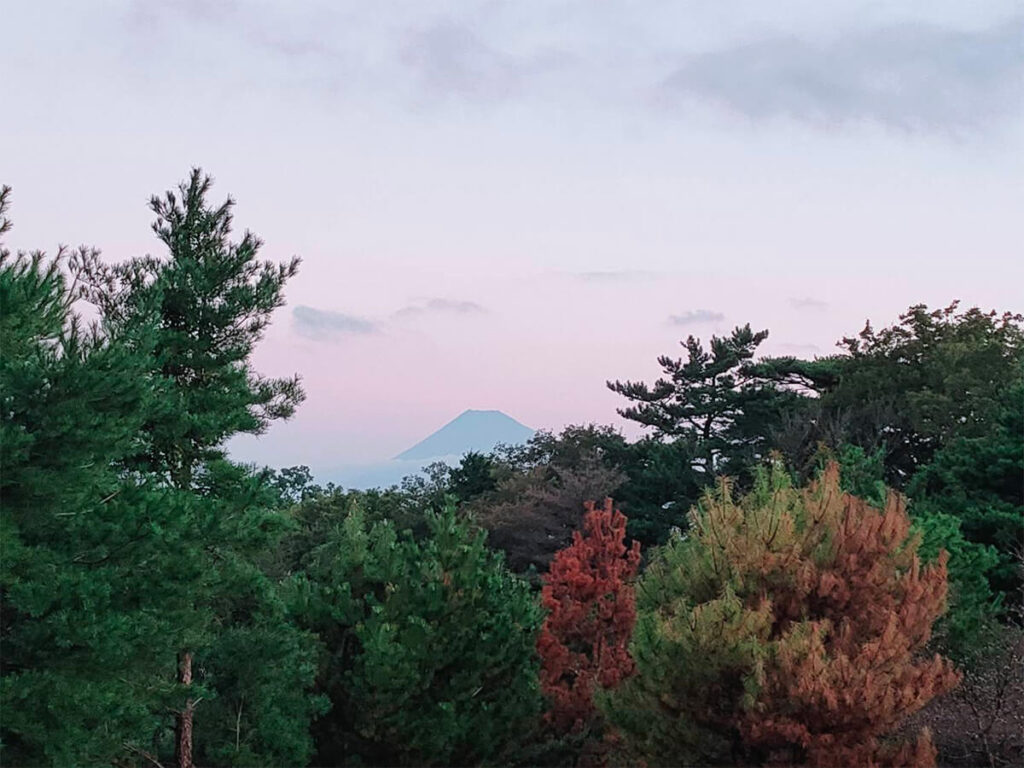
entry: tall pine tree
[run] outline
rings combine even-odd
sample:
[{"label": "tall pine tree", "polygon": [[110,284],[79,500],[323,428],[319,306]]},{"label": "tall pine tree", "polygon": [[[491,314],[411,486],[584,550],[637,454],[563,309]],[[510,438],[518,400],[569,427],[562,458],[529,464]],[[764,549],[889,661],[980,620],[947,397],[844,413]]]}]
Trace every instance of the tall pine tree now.
[{"label": "tall pine tree", "polygon": [[[0,246],[0,492],[2,555],[0,568],[2,708],[0,763],[30,765],[128,764],[148,760],[172,691],[173,651],[195,627],[187,587],[200,573],[197,562],[178,547],[190,530],[191,511],[187,496],[123,469],[123,462],[136,451],[139,434],[155,401],[146,377],[147,360],[138,343],[146,334],[142,326],[133,330],[135,342],[102,323],[87,329],[72,310],[78,292],[64,269],[68,254],[62,250],[53,259],[40,252],[13,254]],[[5,215],[10,190],[0,193],[0,235],[11,227]]]},{"label": "tall pine tree", "polygon": [[[299,659],[261,658],[259,665],[290,664],[313,673],[307,645],[286,622],[272,585],[255,565],[255,558],[275,541],[286,521],[270,508],[261,477],[231,464],[224,456],[224,441],[239,433],[260,434],[275,420],[289,417],[304,396],[297,378],[267,379],[255,373],[250,358],[275,309],[282,306],[284,284],[297,272],[298,258],[280,265],[257,260],[262,241],[248,231],[236,242],[231,241],[233,200],[214,205],[207,201],[212,180],[196,168],[184,184],[149,203],[156,218],[152,229],[167,250],[164,257],[145,256],[112,267],[91,256],[78,264],[88,284],[87,296],[98,306],[107,322],[148,350],[151,375],[160,406],[149,411],[131,467],[154,476],[194,501],[194,537],[182,546],[204,561],[204,575],[191,599],[205,621],[204,629],[178,650],[178,681],[183,691],[176,719],[174,752],[180,768],[193,766],[193,731],[196,704],[222,686],[238,692],[247,688],[239,681],[215,677],[218,642],[226,635],[238,638],[260,639],[254,647],[299,653]],[[298,752],[277,752],[280,741],[291,743],[283,734],[257,733],[245,759],[292,762],[306,760],[309,745],[298,747]],[[241,699],[232,710],[239,722],[234,734],[236,760],[242,753],[242,720],[258,711],[249,692],[249,709]],[[298,729],[317,707],[310,698],[287,717],[281,703],[280,717]],[[302,680],[279,681],[285,688],[261,694],[266,700],[303,690]],[[195,667],[195,653],[208,654],[212,663]],[[279,636],[274,642],[265,642],[267,632]]]}]

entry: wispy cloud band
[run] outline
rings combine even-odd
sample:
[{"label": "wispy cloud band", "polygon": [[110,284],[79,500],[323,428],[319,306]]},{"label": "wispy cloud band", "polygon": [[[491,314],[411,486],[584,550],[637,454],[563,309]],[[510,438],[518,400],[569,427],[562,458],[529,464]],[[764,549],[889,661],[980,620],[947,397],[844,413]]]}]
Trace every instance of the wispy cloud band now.
[{"label": "wispy cloud band", "polygon": [[296,333],[305,338],[316,341],[333,341],[349,335],[368,335],[376,333],[380,330],[378,324],[367,319],[334,311],[318,309],[303,305],[295,306],[292,312],[293,324]]},{"label": "wispy cloud band", "polygon": [[461,315],[478,314],[486,314],[486,309],[476,302],[464,300],[453,300],[441,298],[433,298],[424,300],[418,300],[394,312],[393,316],[397,318],[415,317],[433,313],[441,313]]},{"label": "wispy cloud band", "polygon": [[668,319],[669,324],[677,326],[686,326],[719,322],[725,319],[725,315],[720,312],[704,309],[696,309],[687,311],[677,315],[670,315]]}]

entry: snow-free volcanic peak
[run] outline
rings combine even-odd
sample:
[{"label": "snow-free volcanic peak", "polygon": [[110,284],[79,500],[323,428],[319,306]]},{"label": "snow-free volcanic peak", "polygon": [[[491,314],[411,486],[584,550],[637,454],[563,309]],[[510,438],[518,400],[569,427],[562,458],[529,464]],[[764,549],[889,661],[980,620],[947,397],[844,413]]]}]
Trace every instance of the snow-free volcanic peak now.
[{"label": "snow-free volcanic peak", "polygon": [[499,443],[510,444],[520,444],[530,439],[535,434],[533,430],[498,410],[467,410],[418,443],[396,456],[396,460],[419,460],[462,455],[470,451],[489,452]]}]

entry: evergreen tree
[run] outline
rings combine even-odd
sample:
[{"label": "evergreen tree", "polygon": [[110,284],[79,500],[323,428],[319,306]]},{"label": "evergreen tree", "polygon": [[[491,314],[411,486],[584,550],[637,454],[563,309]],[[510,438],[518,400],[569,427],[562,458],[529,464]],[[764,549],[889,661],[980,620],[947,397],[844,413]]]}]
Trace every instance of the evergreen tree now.
[{"label": "evergreen tree", "polygon": [[541,615],[526,583],[506,571],[502,558],[485,547],[485,534],[449,506],[440,513],[427,513],[428,533],[420,539],[398,534],[388,521],[368,525],[359,509],[352,510],[324,543],[308,554],[294,582],[293,607],[301,622],[320,636],[326,652],[319,679],[321,690],[331,698],[332,710],[315,725],[319,765],[468,765],[507,760],[540,713],[534,646]]},{"label": "evergreen tree", "polygon": [[914,745],[884,743],[905,718],[957,683],[958,675],[947,660],[919,655],[944,604],[946,592],[945,557],[932,566],[921,567],[902,498],[890,493],[884,511],[841,491],[838,467],[832,463],[817,482],[802,491],[793,488],[780,465],[760,475],[750,495],[734,502],[727,480],[694,511],[689,536],[673,538],[659,553],[637,586],[639,616],[631,650],[638,672],[606,697],[606,711],[636,753],[657,763],[814,765],[932,765],[936,755],[925,732]]},{"label": "evergreen tree", "polygon": [[252,369],[250,358],[275,309],[284,304],[283,286],[298,270],[299,258],[277,265],[256,259],[263,242],[247,231],[237,243],[231,241],[234,201],[229,198],[217,207],[206,202],[213,179],[194,168],[188,181],[161,197],[152,197],[150,207],[157,217],[152,229],[168,251],[165,259],[147,256],[110,266],[93,257],[82,260],[81,269],[90,286],[87,295],[100,308],[106,321],[126,331],[155,327],[150,348],[153,369],[165,391],[166,405],[148,420],[139,461],[148,470],[165,475],[176,488],[194,489],[195,474],[211,461],[222,459],[225,440],[239,433],[260,434],[275,420],[289,418],[304,397],[298,378],[266,379]]},{"label": "evergreen tree", "polygon": [[[119,468],[136,449],[140,431],[153,404],[145,356],[117,330],[103,324],[86,329],[71,309],[78,294],[62,269],[68,254],[62,251],[52,260],[41,253],[13,255],[0,244],[0,534],[2,538],[0,663],[3,716],[0,720],[0,763],[30,765],[132,764],[147,760],[173,692],[173,652],[195,628],[188,590],[199,574],[199,563],[177,547],[189,534],[190,501],[186,496]],[[0,192],[0,236],[9,229],[6,211],[10,189]]]},{"label": "evergreen tree", "polygon": [[[885,434],[887,481],[901,489],[917,470],[930,462],[936,451],[957,437],[982,437],[992,430],[1007,407],[1020,411],[1019,387],[1024,375],[1024,316],[1010,313],[982,312],[978,307],[960,312],[958,301],[945,308],[931,311],[924,305],[912,306],[896,324],[875,333],[869,323],[859,335],[841,340],[847,356],[842,365],[838,384],[827,393],[830,407],[850,411],[854,439],[860,430]],[[863,410],[880,404],[887,405],[884,422],[860,417]]]},{"label": "evergreen tree", "polygon": [[[909,508],[915,532],[921,535],[919,553],[924,563],[934,562],[944,553],[948,554],[949,608],[935,625],[935,635],[944,651],[959,661],[973,655],[995,628],[994,624],[1001,611],[1001,597],[990,589],[989,580],[999,566],[999,555],[994,547],[967,540],[962,529],[962,521],[958,515],[939,511],[925,499],[908,498]],[[866,501],[876,508],[884,509],[890,491],[884,483],[884,449],[879,449],[869,456],[861,447],[846,444],[834,454],[841,468],[841,485],[843,490]],[[822,451],[823,469],[832,458],[832,452]],[[966,507],[949,506],[959,512]]]},{"label": "evergreen tree", "polygon": [[[989,589],[1008,607],[1021,604],[1024,599],[1024,578],[1019,565],[1020,553],[1024,543],[1024,428],[1024,381],[1007,391],[1005,407],[984,434],[971,437],[963,436],[955,438],[937,452],[932,461],[915,474],[906,490],[913,500],[913,512],[918,519],[938,528],[954,524],[965,543],[971,544],[981,558],[981,551],[990,551],[994,560],[988,569],[980,569],[980,561],[972,562],[963,575],[987,577]],[[951,553],[951,574],[956,564],[955,553]]]},{"label": "evergreen tree", "polygon": [[[945,308],[931,311],[924,305],[911,306],[894,325],[875,331],[869,322],[859,334],[840,340],[841,354],[813,362],[786,358],[765,360],[753,368],[755,373],[794,391],[817,393],[817,407],[807,413],[808,434],[802,450],[814,454],[822,441],[832,450],[847,442],[872,453],[883,450],[886,484],[902,491],[916,474],[931,462],[938,451],[958,438],[982,439],[992,432],[1007,412],[1022,414],[1021,386],[1024,376],[1024,316],[1012,313],[984,312],[977,308],[960,311],[958,301]],[[804,466],[806,457],[789,453],[786,457],[797,466]]]},{"label": "evergreen tree", "polygon": [[754,362],[757,347],[768,337],[768,331],[753,332],[749,325],[736,328],[729,337],[712,337],[709,350],[705,350],[699,339],[690,336],[683,344],[687,354],[686,360],[662,356],[657,359],[665,374],[650,386],[641,382],[608,382],[608,387],[636,404],[619,410],[620,415],[652,429],[657,438],[684,442],[690,448],[692,469],[702,474],[703,484],[709,484],[717,474],[745,475],[759,458],[767,454],[772,427],[803,399],[797,393],[782,389],[763,377]]},{"label": "evergreen tree", "polygon": [[880,459],[881,475],[877,480],[910,495],[912,515],[925,535],[924,552],[948,549],[953,608],[944,629],[965,650],[992,611],[992,596],[1008,607],[1019,603],[1024,589],[1016,559],[1024,540],[1024,488],[1020,479],[1024,470],[1024,315],[962,308],[955,302],[936,311],[922,305],[911,306],[895,324],[876,331],[869,323],[859,334],[841,339],[842,354],[821,360],[770,359],[759,364],[756,372],[785,386],[817,393],[813,406],[799,414],[790,432],[800,436],[783,447],[786,459],[800,469],[811,465],[822,445],[836,452],[855,450]]},{"label": "evergreen tree", "polygon": [[628,517],[628,535],[646,547],[664,544],[674,529],[685,529],[688,523],[687,511],[701,497],[707,477],[691,470],[695,460],[695,447],[687,441],[665,442],[653,437],[646,437],[629,445],[621,466],[628,479],[616,491],[622,510]]},{"label": "evergreen tree", "polygon": [[627,649],[636,616],[632,581],[640,561],[639,542],[625,546],[626,520],[608,498],[600,510],[589,502],[584,520],[584,532],[575,532],[570,546],[556,553],[542,587],[542,605],[548,611],[538,639],[538,651],[541,658],[541,686],[551,705],[544,718],[557,732],[564,733],[592,728],[595,724],[594,693],[598,685],[604,689],[612,688],[633,672],[634,665]]},{"label": "evergreen tree", "polygon": [[[196,702],[213,700],[219,687],[242,690],[248,682],[214,677],[215,664],[195,664],[196,654],[216,656],[218,638],[226,633],[258,640],[253,650],[295,651],[299,657],[259,658],[260,665],[293,665],[296,670],[311,668],[297,649],[310,641],[285,635],[297,633],[274,608],[274,586],[266,581],[255,562],[283,531],[286,520],[267,493],[270,479],[231,465],[224,456],[224,441],[239,433],[260,434],[275,420],[289,417],[304,397],[297,378],[267,379],[255,373],[249,360],[274,311],[283,304],[283,285],[297,272],[298,258],[281,265],[257,261],[262,241],[247,231],[238,242],[231,241],[233,200],[212,206],[207,200],[212,180],[196,168],[178,190],[150,200],[156,219],[152,229],[167,250],[165,258],[147,256],[107,266],[93,255],[77,262],[88,286],[86,294],[100,309],[105,321],[149,353],[149,375],[157,397],[141,429],[139,443],[127,466],[159,479],[165,486],[191,498],[193,536],[181,544],[185,556],[202,561],[202,578],[188,597],[196,607],[202,629],[178,651],[178,682],[185,691],[178,709],[174,750],[179,768],[190,768],[194,761],[193,727]],[[279,744],[299,745],[304,739],[279,731],[274,746],[261,736],[262,761],[300,763],[307,759],[309,744],[297,751],[278,751]],[[258,706],[230,708],[207,706],[210,716],[237,717],[235,759],[257,762],[255,741],[244,754],[240,735],[244,719],[258,717]],[[313,699],[278,721],[296,728],[317,709]],[[258,696],[265,707],[295,691],[294,679],[285,691],[267,689]],[[197,755],[210,760],[224,751],[207,743]],[[255,629],[275,614],[274,624],[261,626],[280,637],[273,642]],[[211,723],[202,733],[230,732]],[[244,609],[233,604],[233,594],[244,603],[255,602]]]},{"label": "evergreen tree", "polygon": [[463,502],[468,501],[495,489],[497,484],[494,475],[493,461],[487,456],[478,452],[470,451],[462,457],[458,466],[453,468],[449,475],[449,492]]},{"label": "evergreen tree", "polygon": [[313,477],[308,467],[304,466],[285,467],[276,471],[267,469],[267,479],[279,495],[279,504],[285,506],[298,503],[321,496],[330,490],[322,487],[313,482]]}]

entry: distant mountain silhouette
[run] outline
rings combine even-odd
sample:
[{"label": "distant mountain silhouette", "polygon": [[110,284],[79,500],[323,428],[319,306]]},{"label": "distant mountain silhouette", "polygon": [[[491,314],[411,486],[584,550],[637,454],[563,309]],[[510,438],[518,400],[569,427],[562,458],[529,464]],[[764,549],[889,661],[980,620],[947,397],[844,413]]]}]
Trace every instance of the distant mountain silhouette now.
[{"label": "distant mountain silhouette", "polygon": [[397,456],[395,460],[419,460],[462,455],[468,451],[489,452],[499,443],[516,444],[525,442],[533,436],[534,431],[498,410],[467,410],[426,438]]}]

